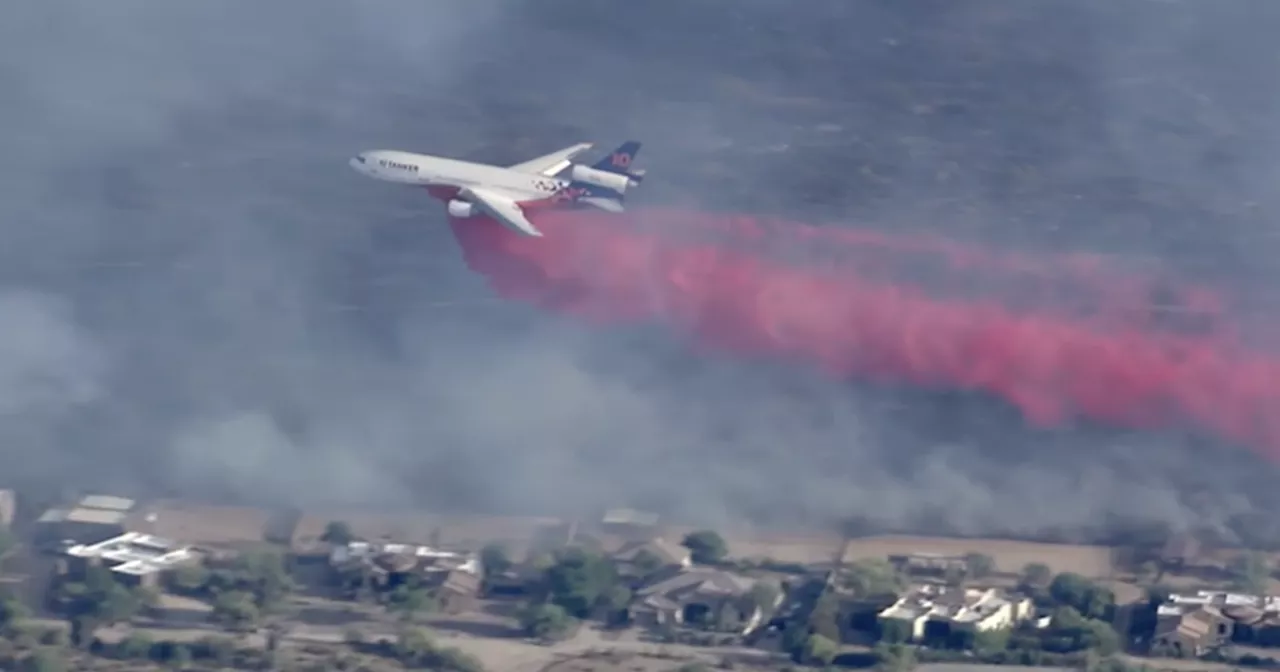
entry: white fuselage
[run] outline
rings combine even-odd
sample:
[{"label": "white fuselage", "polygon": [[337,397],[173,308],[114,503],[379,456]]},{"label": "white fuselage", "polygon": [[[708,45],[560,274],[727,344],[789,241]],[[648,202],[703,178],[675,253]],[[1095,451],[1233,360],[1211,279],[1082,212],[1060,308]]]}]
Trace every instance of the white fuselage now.
[{"label": "white fuselage", "polygon": [[445,199],[454,196],[447,191],[471,187],[494,189],[531,201],[547,198],[570,185],[570,181],[553,177],[513,170],[503,167],[393,150],[375,150],[361,153],[350,160],[350,166],[357,171],[379,180],[426,187],[436,196]]}]

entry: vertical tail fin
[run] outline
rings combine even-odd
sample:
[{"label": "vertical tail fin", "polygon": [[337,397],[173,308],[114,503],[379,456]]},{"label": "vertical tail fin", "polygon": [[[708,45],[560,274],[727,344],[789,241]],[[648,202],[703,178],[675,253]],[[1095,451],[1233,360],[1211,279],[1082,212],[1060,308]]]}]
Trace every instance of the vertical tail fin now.
[{"label": "vertical tail fin", "polygon": [[[584,204],[614,212],[621,212],[625,196],[623,192],[586,181],[572,180],[568,185],[556,192],[548,200],[551,204]],[[625,176],[638,183],[643,177],[643,171],[632,171],[630,167],[642,144],[637,141],[627,141],[590,167],[595,170]]]},{"label": "vertical tail fin", "polygon": [[642,146],[639,141],[630,140],[624,143],[612,152],[591,166],[594,169],[638,178],[641,174],[634,173],[629,169]]}]

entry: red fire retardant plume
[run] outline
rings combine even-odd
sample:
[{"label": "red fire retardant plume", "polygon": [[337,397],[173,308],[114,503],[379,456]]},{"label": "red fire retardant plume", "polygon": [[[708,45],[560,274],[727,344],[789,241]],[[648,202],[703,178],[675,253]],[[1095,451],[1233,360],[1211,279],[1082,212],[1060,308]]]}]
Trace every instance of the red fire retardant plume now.
[{"label": "red fire retardant plume", "polygon": [[1193,427],[1280,458],[1280,360],[1238,346],[1220,297],[1205,289],[1173,286],[1167,280],[1117,271],[1100,258],[1084,256],[1028,257],[938,240],[683,211],[634,211],[624,215],[561,211],[534,215],[544,238],[520,237],[484,217],[451,222],[470,269],[485,276],[499,295],[597,324],[661,323],[704,346],[749,357],[779,358],[815,367],[831,376],[895,382],[938,388],[982,390],[1015,404],[1032,423],[1048,427],[1081,418],[1128,428]]}]

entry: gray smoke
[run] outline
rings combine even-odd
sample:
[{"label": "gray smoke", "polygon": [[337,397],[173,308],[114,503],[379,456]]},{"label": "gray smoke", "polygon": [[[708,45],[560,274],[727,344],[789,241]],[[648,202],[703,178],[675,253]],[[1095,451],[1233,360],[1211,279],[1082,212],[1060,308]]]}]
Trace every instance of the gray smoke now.
[{"label": "gray smoke", "polygon": [[605,143],[638,136],[651,177],[637,202],[687,203],[936,232],[1016,247],[1113,251],[1241,291],[1261,306],[1271,264],[1276,101],[1271,43],[1277,12],[1178,2],[920,3],[776,2],[599,4],[510,0],[404,3],[332,0],[210,7],[121,1],[8,4],[0,19],[0,428],[6,480],[26,488],[78,487],[305,506],[400,506],[570,513],[607,505],[649,506],[689,520],[831,523],[857,517],[893,526],[1026,534],[1129,520],[1216,526],[1270,504],[1266,472],[1242,451],[1176,433],[1122,434],[1090,428],[1034,433],[989,400],[837,385],[800,372],[720,359],[658,334],[586,328],[498,302],[465,266],[437,205],[422,194],[362,180],[344,165],[357,150],[388,146],[508,163],[585,138]]}]

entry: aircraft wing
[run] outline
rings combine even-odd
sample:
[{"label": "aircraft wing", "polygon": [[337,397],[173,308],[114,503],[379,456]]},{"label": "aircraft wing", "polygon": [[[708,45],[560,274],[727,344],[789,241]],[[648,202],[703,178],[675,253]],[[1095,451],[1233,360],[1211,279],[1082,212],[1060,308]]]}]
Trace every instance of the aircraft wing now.
[{"label": "aircraft wing", "polygon": [[515,200],[499,192],[475,187],[469,187],[461,190],[459,195],[471,201],[482,210],[509,228],[523,235],[538,237],[543,235],[534,227]]},{"label": "aircraft wing", "polygon": [[515,171],[550,176],[559,173],[571,165],[571,160],[578,155],[594,146],[594,143],[584,142],[517,164],[509,166],[508,169]]}]

